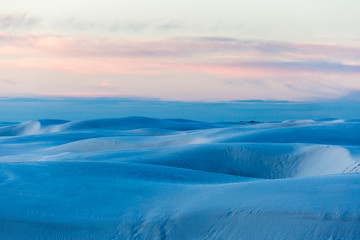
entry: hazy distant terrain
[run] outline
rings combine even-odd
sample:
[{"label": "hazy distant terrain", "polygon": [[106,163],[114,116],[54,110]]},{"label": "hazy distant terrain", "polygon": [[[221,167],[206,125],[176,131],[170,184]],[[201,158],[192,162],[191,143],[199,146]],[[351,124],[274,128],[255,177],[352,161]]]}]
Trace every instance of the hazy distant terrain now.
[{"label": "hazy distant terrain", "polygon": [[287,101],[266,101],[256,100],[224,102],[197,102],[163,101],[152,99],[101,98],[6,98],[0,99],[0,121],[24,121],[38,119],[53,119],[82,120],[104,118],[119,118],[131,116],[141,116],[155,118],[182,118],[210,122],[219,122],[260,121],[264,122],[275,121],[281,121],[291,119],[309,119],[320,120],[332,118],[339,119],[360,119],[360,94],[356,92],[341,99],[322,101],[295,102]]},{"label": "hazy distant terrain", "polygon": [[179,119],[165,119],[137,117],[74,121],[60,120],[28,121],[19,123],[1,122],[0,129],[0,239],[356,239],[360,237],[360,121],[324,119],[320,121],[307,120],[272,122],[236,122],[210,123]]}]

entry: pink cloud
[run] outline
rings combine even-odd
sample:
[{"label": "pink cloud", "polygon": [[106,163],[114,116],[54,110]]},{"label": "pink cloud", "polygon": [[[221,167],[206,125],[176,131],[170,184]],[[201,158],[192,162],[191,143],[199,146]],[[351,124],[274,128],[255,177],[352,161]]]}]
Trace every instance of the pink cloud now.
[{"label": "pink cloud", "polygon": [[229,57],[229,59],[236,57],[279,59],[284,59],[293,60],[298,58],[315,60],[344,59],[360,60],[360,47],[355,47],[343,46],[328,44],[306,43],[267,42],[261,41],[249,41],[236,39],[216,38],[177,38],[160,40],[158,39],[144,39],[126,40],[102,38],[89,38],[80,37],[76,38],[63,36],[27,34],[28,35],[17,35],[4,33],[0,33],[1,48],[8,47],[30,51],[37,51],[38,53],[66,57],[115,57],[138,58],[184,58],[200,56],[215,56],[221,54],[223,58]]},{"label": "pink cloud", "polygon": [[[64,71],[88,74],[143,74],[147,75],[168,74],[172,72],[191,72],[239,77],[255,77],[280,75],[288,77],[294,74],[309,74],[358,75],[360,71],[357,61],[360,55],[360,49],[340,46],[313,44],[299,44],[253,41],[242,41],[235,39],[211,38],[187,39],[152,40],[133,40],[89,39],[58,36],[26,35],[12,35],[1,33],[0,40],[3,44],[0,48],[0,53],[6,58],[1,60],[4,66],[14,69],[40,69],[58,71]],[[353,63],[345,64],[338,61],[340,56],[346,59],[353,59]],[[318,61],[323,58],[328,61]]]},{"label": "pink cloud", "polygon": [[[360,88],[358,81],[360,73],[360,50],[355,47],[349,47],[325,44],[303,43],[291,43],[250,41],[222,38],[185,38],[158,40],[154,39],[130,40],[91,38],[78,38],[50,35],[19,35],[0,33],[0,71],[12,78],[13,73],[23,73],[26,78],[31,78],[32,74],[44,72],[57,76],[63,74],[74,79],[80,79],[75,91],[74,85],[62,92],[72,95],[98,95],[105,96],[124,89],[123,95],[129,94],[133,95],[138,94],[139,85],[144,93],[149,89],[157,94],[165,91],[160,87],[181,89],[181,94],[187,94],[190,90],[189,85],[193,86],[195,90],[191,90],[194,98],[197,97],[196,89],[201,89],[212,82],[214,90],[202,90],[205,94],[221,96],[224,92],[232,91],[233,96],[237,96],[239,88],[246,90],[241,90],[243,95],[247,96],[257,89],[264,94],[271,86],[272,92],[282,88],[283,96],[290,98],[295,90],[300,99],[306,92],[317,92],[317,89],[310,91],[305,89],[312,89],[311,84],[316,83],[316,88],[333,89]],[[95,88],[89,93],[82,89],[82,85],[87,81],[81,79],[91,79],[89,86]],[[161,79],[155,88],[152,84],[156,79]],[[59,88],[54,88],[51,93],[55,95]],[[169,99],[175,93],[169,91]],[[151,94],[146,96],[157,97]],[[292,93],[287,93],[291,89]]]}]

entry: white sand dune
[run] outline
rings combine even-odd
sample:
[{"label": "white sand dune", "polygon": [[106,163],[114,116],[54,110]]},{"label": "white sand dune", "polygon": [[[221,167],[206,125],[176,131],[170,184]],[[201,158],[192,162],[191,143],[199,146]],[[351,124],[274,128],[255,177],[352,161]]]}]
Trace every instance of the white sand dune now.
[{"label": "white sand dune", "polygon": [[325,120],[319,121],[307,120],[272,123],[218,123],[214,124],[178,119],[155,119],[138,117],[69,122],[60,120],[43,120],[20,123],[1,123],[0,132],[0,239],[356,239],[360,238],[360,121]]}]

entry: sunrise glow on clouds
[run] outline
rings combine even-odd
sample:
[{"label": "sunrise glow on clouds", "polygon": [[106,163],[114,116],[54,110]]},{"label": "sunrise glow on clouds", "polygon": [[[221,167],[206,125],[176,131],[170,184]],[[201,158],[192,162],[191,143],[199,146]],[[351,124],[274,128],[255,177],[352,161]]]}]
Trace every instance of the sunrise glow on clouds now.
[{"label": "sunrise glow on clouds", "polygon": [[[271,14],[262,20],[248,17],[246,22],[249,26],[236,32],[237,27],[244,19],[232,14],[224,22],[221,29],[218,25],[221,19],[214,17],[217,23],[211,22],[210,11],[192,10],[188,17],[169,17],[169,3],[158,0],[155,5],[160,6],[165,3],[165,8],[147,12],[141,18],[135,13],[136,19],[131,15],[118,17],[110,11],[109,16],[99,14],[95,20],[89,16],[90,12],[82,8],[66,17],[60,10],[70,6],[65,4],[57,11],[52,8],[54,18],[50,18],[46,4],[41,8],[32,7],[25,10],[12,4],[0,11],[0,95],[5,96],[59,96],[146,97],[167,100],[202,101],[214,101],[248,99],[307,100],[340,97],[354,91],[360,90],[360,41],[355,30],[357,23],[350,29],[347,21],[354,19],[343,18],[344,29],[334,25],[334,34],[347,30],[341,39],[327,37],[328,30],[305,35],[310,29],[321,31],[322,22],[330,19],[332,12],[322,12],[326,18],[314,21],[314,26],[305,18],[292,17],[276,9],[267,9]],[[263,30],[268,36],[262,36],[256,26],[262,21],[266,22],[270,17],[274,22],[288,19],[289,23],[281,22],[278,27],[282,29],[288,25],[289,37],[283,31]],[[134,3],[124,1],[122,5],[135,11]],[[229,5],[222,8],[230,10],[231,5],[241,7],[234,1],[224,1]],[[304,37],[298,40],[292,36],[303,32]],[[178,10],[186,14],[184,6]],[[185,1],[184,5],[190,7],[190,2]],[[317,17],[313,8],[310,13]],[[111,1],[109,6],[119,4]],[[302,26],[297,31],[293,26]],[[248,29],[253,26],[253,33]],[[109,18],[115,19],[111,24]]]}]

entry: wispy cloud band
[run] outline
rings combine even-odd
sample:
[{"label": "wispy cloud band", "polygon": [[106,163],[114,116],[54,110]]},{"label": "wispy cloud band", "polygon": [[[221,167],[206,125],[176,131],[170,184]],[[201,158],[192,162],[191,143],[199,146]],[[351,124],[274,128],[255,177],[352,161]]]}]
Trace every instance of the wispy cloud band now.
[{"label": "wispy cloud band", "polygon": [[28,28],[33,27],[37,25],[41,22],[41,19],[36,17],[31,17],[26,14],[0,14],[0,30],[19,29]]},{"label": "wispy cloud band", "polygon": [[0,33],[0,51],[2,55],[21,58],[34,56],[54,59],[59,62],[69,59],[80,58],[84,60],[89,59],[96,61],[104,58],[121,61],[125,59],[139,60],[150,63],[155,67],[160,66],[162,62],[165,67],[177,68],[194,65],[194,69],[201,66],[213,68],[220,68],[266,70],[281,70],[293,72],[305,72],[339,74],[358,74],[360,70],[360,48],[331,45],[303,43],[293,43],[250,41],[222,38],[206,38],[151,40],[126,40],[73,38],[61,36],[27,35],[17,35]]},{"label": "wispy cloud band", "polygon": [[[81,74],[93,77],[94,73],[99,79],[110,75],[130,79],[136,78],[145,81],[150,76],[160,76],[174,82],[179,80],[179,76],[185,76],[196,81],[199,76],[212,79],[216,78],[217,84],[221,83],[228,85],[229,80],[237,82],[236,87],[252,86],[256,85],[260,91],[267,91],[268,87],[300,92],[312,88],[308,81],[314,83],[315,88],[325,88],[324,92],[346,91],[347,88],[360,89],[359,77],[360,73],[360,48],[347,46],[312,43],[294,43],[246,40],[216,37],[154,39],[138,39],[128,40],[109,38],[74,37],[57,35],[11,34],[3,32],[0,36],[0,67],[1,71],[15,71],[19,70],[57,72]],[[98,81],[101,88],[107,88],[117,83],[113,81],[105,81],[103,79]],[[302,95],[309,95],[312,90]],[[251,79],[252,84],[248,84]]]}]

